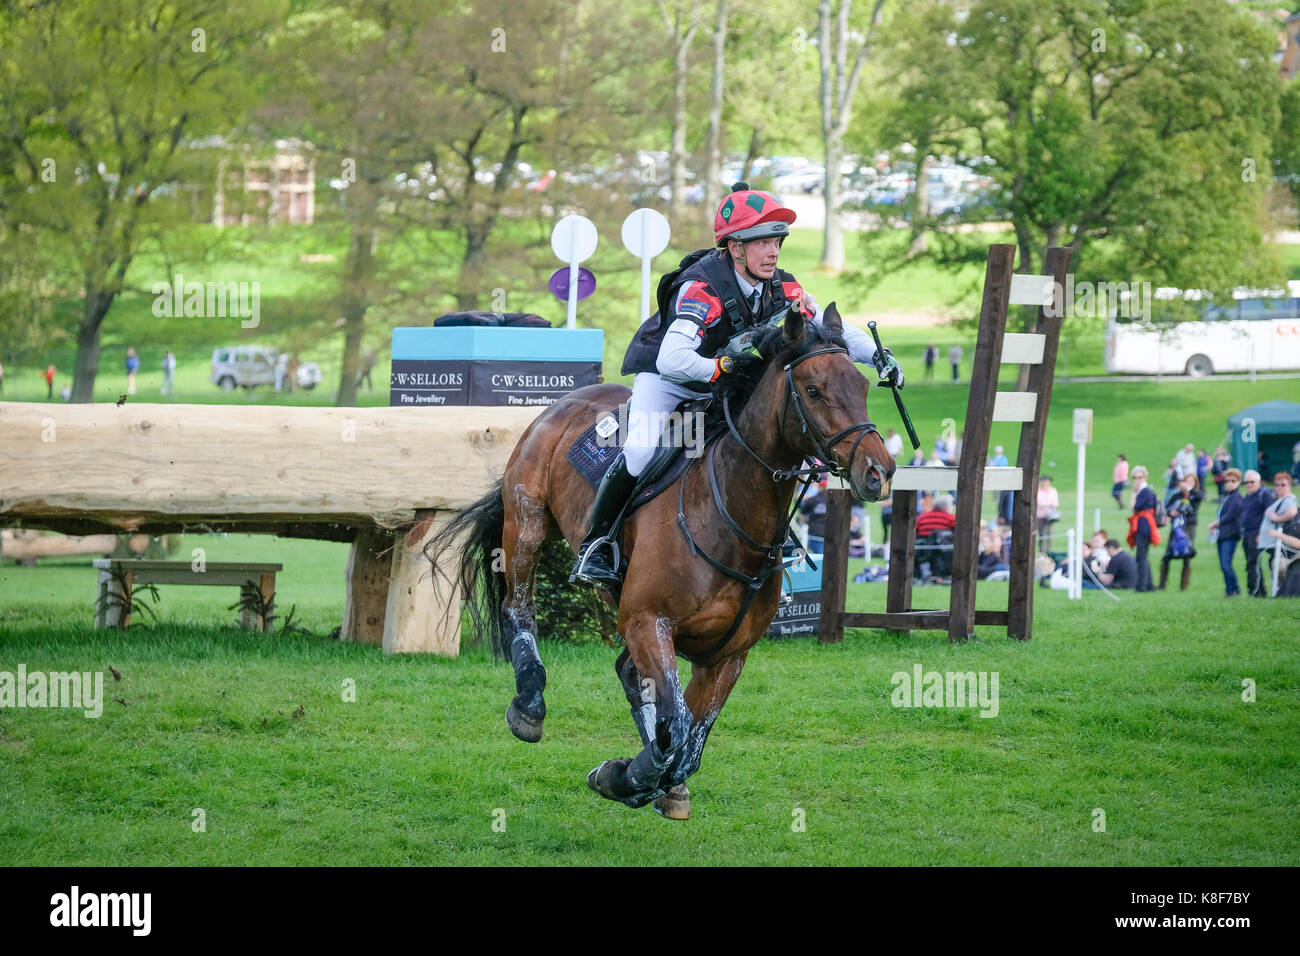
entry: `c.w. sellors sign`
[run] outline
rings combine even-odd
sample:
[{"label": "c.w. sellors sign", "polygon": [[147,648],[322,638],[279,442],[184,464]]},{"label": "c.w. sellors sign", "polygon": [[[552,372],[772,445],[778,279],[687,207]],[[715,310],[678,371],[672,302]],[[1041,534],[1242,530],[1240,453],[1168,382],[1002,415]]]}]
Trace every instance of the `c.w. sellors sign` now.
[{"label": "c.w. sellors sign", "polygon": [[571,390],[600,382],[603,333],[599,330],[478,327],[395,328],[389,405],[549,406]]}]

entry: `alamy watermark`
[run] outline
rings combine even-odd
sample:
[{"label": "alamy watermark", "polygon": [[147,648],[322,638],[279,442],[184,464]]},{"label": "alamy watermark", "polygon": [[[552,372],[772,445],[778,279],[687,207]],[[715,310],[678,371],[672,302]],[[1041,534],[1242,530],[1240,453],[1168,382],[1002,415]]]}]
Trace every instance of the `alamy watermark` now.
[{"label": "alamy watermark", "polygon": [[921,663],[916,663],[912,672],[898,671],[890,677],[894,687],[891,697],[892,706],[899,708],[979,708],[981,718],[995,718],[999,712],[999,672],[950,672],[924,671]]},{"label": "alamy watermark", "polygon": [[1044,303],[1044,312],[1050,318],[1075,317],[1119,317],[1150,322],[1152,315],[1153,290],[1151,282],[1076,282],[1073,273],[1067,274],[1064,286],[1052,282],[1052,301]]},{"label": "alamy watermark", "polygon": [[700,457],[704,448],[704,413],[697,411],[684,413],[679,411],[629,414],[628,405],[621,405],[616,412],[603,417],[595,426],[595,440],[598,447],[618,447],[620,434],[625,435],[624,446],[683,447],[688,458]]},{"label": "alamy watermark", "polygon": [[99,718],[103,712],[103,672],[28,672],[25,664],[19,664],[16,672],[0,671],[0,708],[59,708],[82,709],[86,718]]},{"label": "alamy watermark", "polygon": [[151,291],[155,298],[152,308],[154,316],[162,318],[185,317],[210,318],[239,317],[243,328],[257,328],[260,324],[260,282],[186,282],[182,273],[176,273],[170,282],[160,281],[153,284]]}]

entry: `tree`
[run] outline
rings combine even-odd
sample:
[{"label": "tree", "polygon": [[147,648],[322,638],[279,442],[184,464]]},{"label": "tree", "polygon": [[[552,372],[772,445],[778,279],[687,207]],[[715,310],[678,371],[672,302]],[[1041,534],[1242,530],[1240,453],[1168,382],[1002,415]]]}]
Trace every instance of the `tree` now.
[{"label": "tree", "polygon": [[671,15],[665,0],[656,0],[663,22],[666,37],[673,55],[673,87],[670,152],[670,187],[669,218],[674,222],[679,221],[684,201],[686,154],[687,94],[690,49],[699,26],[699,0],[673,0]]},{"label": "tree", "polygon": [[1280,120],[1277,125],[1272,148],[1274,173],[1288,188],[1294,206],[1300,209],[1300,82],[1292,80],[1285,88],[1280,99]]},{"label": "tree", "polygon": [[720,205],[722,192],[721,171],[723,143],[722,115],[724,102],[728,8],[727,0],[717,0],[715,22],[713,34],[713,62],[706,158],[704,166],[705,209],[711,226],[714,212]]},{"label": "tree", "polygon": [[146,243],[164,243],[168,225],[186,218],[186,213],[161,195],[162,188],[178,180],[193,158],[184,147],[189,137],[225,131],[238,122],[238,105],[248,100],[244,57],[263,35],[280,4],[258,0],[234,10],[218,0],[195,0],[182,6],[160,0],[85,1],[6,6],[0,23],[7,53],[0,75],[0,154],[14,162],[0,169],[0,209],[9,230],[22,227],[44,248],[57,247],[56,256],[72,263],[82,295],[72,393],[73,401],[91,402],[99,361],[101,328],[137,254]]},{"label": "tree", "polygon": [[[348,251],[339,280],[338,305],[346,332],[338,403],[354,404],[360,346],[370,308],[380,303],[422,302],[427,308],[445,294],[454,296],[457,309],[505,311],[502,293],[527,265],[520,262],[520,230],[491,247],[504,217],[523,223],[531,215],[550,217],[571,193],[562,176],[543,193],[523,191],[520,173],[526,157],[569,175],[608,149],[628,125],[617,113],[631,102],[630,85],[611,83],[646,59],[628,47],[635,37],[611,0],[566,4],[551,0],[481,0],[472,5],[443,1],[433,16],[425,2],[362,1],[325,5],[293,17],[271,54],[280,72],[294,78],[264,112],[268,122],[318,145],[329,164],[344,170],[345,188],[340,216],[349,234]],[[421,254],[439,253],[438,265],[393,253],[422,234]],[[449,248],[448,234],[456,236],[457,248]]]},{"label": "tree", "polygon": [[[1118,279],[1143,278],[1162,284],[1222,291],[1240,284],[1268,284],[1279,276],[1262,247],[1263,191],[1254,170],[1268,168],[1269,135],[1276,126],[1278,87],[1270,58],[1272,37],[1248,15],[1223,4],[1185,4],[1170,0],[1059,0],[1047,6],[1035,0],[980,0],[963,12],[939,0],[911,6],[893,22],[888,63],[899,81],[895,132],[917,142],[924,140],[993,179],[998,200],[1007,210],[1019,249],[1018,272],[1039,270],[1047,245],[1070,245],[1073,271]],[[933,218],[926,224],[941,241],[937,259],[963,262],[972,251],[946,230],[947,222]]]},{"label": "tree", "polygon": [[872,51],[874,38],[880,21],[884,0],[876,0],[864,36],[857,42],[850,67],[849,57],[854,32],[851,25],[852,0],[840,0],[837,14],[833,17],[831,0],[820,0],[818,8],[818,45],[820,68],[821,124],[825,155],[824,201],[826,210],[823,251],[819,266],[836,271],[842,270],[845,262],[843,227],[840,217],[841,169],[844,153],[843,141],[852,117],[853,107],[863,67]]}]

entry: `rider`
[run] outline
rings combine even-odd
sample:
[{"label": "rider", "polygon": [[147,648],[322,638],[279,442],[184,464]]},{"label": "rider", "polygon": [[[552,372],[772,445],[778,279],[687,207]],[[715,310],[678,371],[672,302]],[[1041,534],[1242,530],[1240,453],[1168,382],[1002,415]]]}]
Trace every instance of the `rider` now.
[{"label": "rider", "polygon": [[[683,402],[710,392],[710,384],[732,370],[733,358],[720,352],[736,334],[771,323],[788,304],[820,324],[822,311],[791,274],[776,267],[779,251],[797,214],[768,193],[754,190],[741,181],[722,201],[714,218],[716,249],[690,253],[663,301],[674,302],[671,321],[657,312],[641,324],[626,353],[621,374],[634,374],[625,445],[598,487],[589,532],[581,545],[571,581],[598,587],[621,582],[611,549],[601,547],[639,477],[658,450],[660,436],[649,427]],[[901,389],[904,374],[887,348],[878,354],[871,336],[846,322],[842,332],[853,361],[875,364],[880,378]]]}]

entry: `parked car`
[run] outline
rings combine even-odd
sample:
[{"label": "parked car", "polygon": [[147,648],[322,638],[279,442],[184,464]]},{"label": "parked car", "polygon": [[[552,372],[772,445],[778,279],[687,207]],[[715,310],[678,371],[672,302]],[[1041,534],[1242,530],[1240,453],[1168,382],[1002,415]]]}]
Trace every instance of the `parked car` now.
[{"label": "parked car", "polygon": [[[232,391],[239,386],[250,390],[260,385],[274,386],[276,365],[287,365],[288,355],[266,346],[241,346],[213,350],[210,380],[225,391]],[[310,391],[323,379],[318,363],[312,362],[300,362],[297,373],[297,386]]]}]

